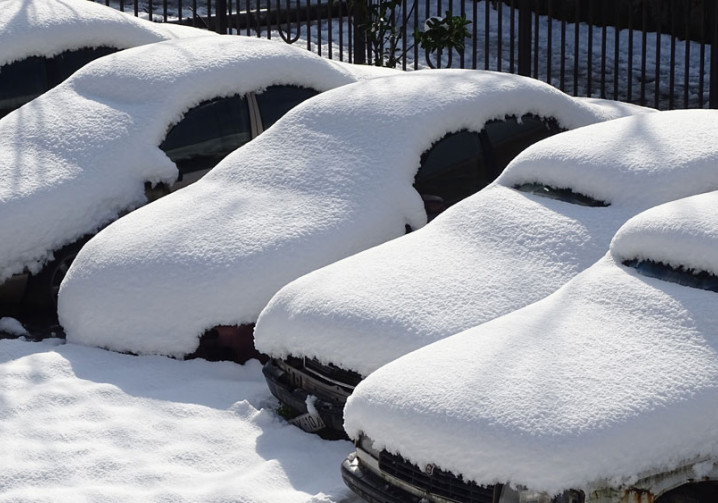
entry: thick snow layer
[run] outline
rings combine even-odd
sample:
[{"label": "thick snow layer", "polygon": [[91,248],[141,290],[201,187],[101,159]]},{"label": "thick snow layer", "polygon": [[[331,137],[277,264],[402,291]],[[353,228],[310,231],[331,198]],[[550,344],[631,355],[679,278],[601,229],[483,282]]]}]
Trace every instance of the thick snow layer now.
[{"label": "thick snow layer", "polygon": [[[698,110],[638,115],[562,133],[535,144],[518,156],[492,186],[454,206],[421,230],[306,275],[283,288],[262,312],[255,330],[256,347],[274,357],[307,356],[367,375],[389,361],[417,348],[512,311],[545,297],[604,254],[616,230],[630,217],[656,204],[718,188],[718,134],[715,128],[718,112]],[[588,208],[519,192],[510,187],[527,182],[537,182],[586,194],[611,204],[607,207]]]},{"label": "thick snow layer", "polygon": [[[715,293],[644,276],[616,262],[610,253],[552,295],[525,308],[420,349],[379,369],[358,386],[345,407],[345,429],[354,437],[363,432],[376,442],[375,446],[397,452],[422,467],[429,462],[482,484],[508,482],[554,493],[565,488],[589,489],[604,479],[617,486],[646,473],[663,471],[702,457],[718,458],[718,438],[715,419],[718,413],[718,314]],[[646,212],[623,228],[619,235],[633,235],[632,242],[639,242],[642,229],[649,238],[657,227],[666,228],[663,250],[652,250],[648,257],[670,255],[672,263],[683,263],[683,237],[704,234],[712,247],[688,252],[689,265],[698,255],[714,262],[718,221],[715,210],[718,198],[715,192]],[[698,220],[663,221],[670,207],[681,213],[690,205]],[[617,238],[612,252],[623,257],[622,238]],[[656,242],[646,241],[644,252]]]},{"label": "thick snow layer", "polygon": [[59,298],[59,317],[70,341],[138,353],[185,354],[194,350],[202,333],[213,326],[254,323],[265,304],[286,283],[312,270],[405,233],[405,223],[416,229],[427,221],[422,202],[412,185],[422,152],[448,132],[464,129],[481,130],[488,119],[531,113],[556,119],[565,128],[574,128],[632,112],[636,109],[576,100],[543,83],[518,76],[478,71],[445,70],[417,72],[364,81],[325,93],[299,105],[257,139],[229,155],[211,173],[198,182],[118,220],[90,241],[78,256],[62,286]]},{"label": "thick snow layer", "polygon": [[0,66],[31,56],[54,56],[62,52],[87,47],[111,47],[122,49],[170,39],[213,34],[209,31],[150,22],[102,5],[84,0],[0,0]]},{"label": "thick snow layer", "polygon": [[84,67],[64,83],[0,120],[0,281],[26,268],[35,271],[59,248],[97,230],[123,213],[146,202],[144,190],[145,182],[170,184],[176,180],[178,172],[174,164],[158,147],[170,126],[178,121],[187,110],[205,100],[216,97],[258,91],[275,84],[294,84],[322,91],[372,75],[371,71],[325,60],[307,51],[283,43],[244,37],[218,37],[182,39],[133,48],[97,60]]},{"label": "thick snow layer", "polygon": [[347,499],[349,492],[340,479],[338,464],[353,448],[347,441],[328,442],[291,426],[273,412],[277,405],[267,389],[258,361],[241,366],[228,362],[176,361],[161,357],[134,357],[61,342],[56,339],[38,343],[0,339],[0,487],[0,502],[169,502],[299,502],[329,503]]}]

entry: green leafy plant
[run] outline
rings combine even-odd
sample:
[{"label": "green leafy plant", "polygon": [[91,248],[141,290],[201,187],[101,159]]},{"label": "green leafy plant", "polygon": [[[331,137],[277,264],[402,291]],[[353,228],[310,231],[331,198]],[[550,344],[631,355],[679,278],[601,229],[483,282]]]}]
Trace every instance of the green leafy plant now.
[{"label": "green leafy plant", "polygon": [[470,37],[468,26],[471,22],[467,20],[464,14],[458,16],[452,15],[450,11],[446,11],[444,18],[434,17],[427,19],[423,33],[417,27],[414,32],[414,37],[416,41],[420,43],[421,47],[430,53],[436,52],[445,49],[455,49],[459,54],[463,54],[465,47],[465,39]]}]

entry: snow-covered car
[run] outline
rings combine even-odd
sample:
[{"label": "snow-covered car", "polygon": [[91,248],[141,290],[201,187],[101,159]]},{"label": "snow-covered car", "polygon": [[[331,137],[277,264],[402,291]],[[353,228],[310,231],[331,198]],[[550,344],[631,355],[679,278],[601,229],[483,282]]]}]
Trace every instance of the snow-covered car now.
[{"label": "snow-covered car", "polygon": [[3,0],[1,5],[0,28],[0,118],[8,113],[60,83],[85,64],[97,58],[123,49],[165,40],[202,35],[214,35],[209,31],[176,25],[155,23],[137,18],[108,7],[83,0]]},{"label": "snow-covered car", "polygon": [[[54,313],[56,293],[69,264],[85,241],[108,223],[152,199],[188,184],[204,173],[227,154],[258,135],[294,105],[317,93],[387,71],[329,61],[302,49],[278,42],[246,37],[213,37],[182,38],[129,49],[94,60],[61,84],[0,120],[0,282],[12,277],[5,289],[16,299],[22,298],[27,310],[49,305]],[[175,215],[173,219],[192,219],[193,209]]]},{"label": "snow-covered car", "polygon": [[[474,191],[489,180],[478,171],[482,168],[501,169],[483,160],[484,150],[477,150],[485,136],[460,133],[464,130],[481,132],[490,120],[534,115],[547,135],[554,130],[543,125],[544,119],[562,129],[573,128],[647,109],[612,102],[577,100],[539,81],[513,75],[467,70],[417,71],[368,80],[323,93],[294,108],[259,138],[233,152],[199,182],[123,217],[94,237],[81,251],[60,288],[57,311],[69,341],[134,353],[185,356],[197,350],[202,335],[216,326],[236,326],[251,338],[251,329],[263,307],[282,286],[301,275],[362,250],[422,227],[428,221],[423,198],[413,185],[424,152],[448,133],[458,132],[474,147],[464,152],[452,151],[438,166],[465,185],[475,178]],[[426,187],[439,191],[441,179],[431,186],[431,173],[419,174],[417,185],[428,178]]]},{"label": "snow-covered car", "polygon": [[520,310],[432,344],[386,365],[360,383],[345,405],[346,431],[358,441],[356,452],[346,459],[342,466],[344,481],[367,501],[445,501],[614,503],[637,502],[674,503],[711,503],[718,500],[718,436],[716,432],[718,386],[718,192],[711,192],[659,205],[629,220],[614,236],[609,252],[550,296]]},{"label": "snow-covered car", "polygon": [[494,184],[448,210],[423,229],[304,276],[280,290],[261,314],[255,330],[255,347],[272,358],[263,370],[274,395],[298,414],[293,422],[310,431],[327,427],[342,432],[344,402],[361,379],[388,362],[425,345],[510,312],[545,297],[602,256],[617,229],[632,216],[659,203],[718,188],[718,133],[715,128],[718,112],[699,110],[636,115],[561,133],[531,146],[514,160]]}]

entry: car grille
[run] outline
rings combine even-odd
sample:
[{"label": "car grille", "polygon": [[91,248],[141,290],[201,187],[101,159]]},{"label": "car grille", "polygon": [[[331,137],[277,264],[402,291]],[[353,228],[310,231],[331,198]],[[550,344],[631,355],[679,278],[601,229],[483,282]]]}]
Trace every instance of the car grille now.
[{"label": "car grille", "polygon": [[391,454],[386,451],[382,451],[379,457],[379,466],[380,470],[413,486],[429,493],[459,502],[474,503],[492,503],[494,499],[494,486],[483,487],[471,482],[465,482],[461,476],[456,476],[451,473],[435,468],[430,475],[415,465],[410,463],[400,456]]},{"label": "car grille", "polygon": [[324,364],[313,358],[304,358],[304,368],[308,371],[328,381],[345,386],[349,388],[354,388],[362,379],[361,375],[353,371],[345,370],[331,364]]}]

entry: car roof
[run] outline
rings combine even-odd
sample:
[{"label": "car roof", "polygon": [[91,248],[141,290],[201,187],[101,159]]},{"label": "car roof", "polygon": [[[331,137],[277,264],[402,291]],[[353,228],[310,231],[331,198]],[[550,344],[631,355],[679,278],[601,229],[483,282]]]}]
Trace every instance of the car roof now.
[{"label": "car roof", "polygon": [[[177,27],[150,22],[99,4],[82,0],[2,0],[3,15],[0,19],[0,66],[32,56],[54,56],[68,50],[104,46],[122,49],[170,39],[213,34],[212,32],[186,27]],[[42,36],[38,36],[38,30],[42,30]]]}]

